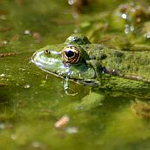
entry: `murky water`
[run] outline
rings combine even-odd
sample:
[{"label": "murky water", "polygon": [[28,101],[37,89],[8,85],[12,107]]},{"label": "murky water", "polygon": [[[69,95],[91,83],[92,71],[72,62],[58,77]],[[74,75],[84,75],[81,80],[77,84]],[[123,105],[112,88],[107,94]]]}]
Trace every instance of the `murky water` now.
[{"label": "murky water", "polygon": [[[149,121],[138,118],[131,110],[131,105],[135,98],[119,96],[116,97],[106,96],[101,93],[92,93],[88,96],[90,89],[81,85],[70,83],[70,88],[78,95],[72,96],[66,95],[63,89],[63,79],[57,78],[42,71],[35,66],[29,61],[34,51],[48,44],[61,43],[70,35],[75,32],[78,26],[77,20],[72,16],[72,10],[67,1],[62,1],[58,0],[52,1],[45,0],[41,1],[17,0],[14,1],[4,0],[0,2],[0,53],[12,53],[13,56],[0,57],[0,81],[1,85],[0,90],[0,149],[5,150],[14,150],[18,149],[25,150],[46,150],[67,149],[65,150],[76,149],[89,150],[93,149],[97,150],[102,149],[107,150],[126,149],[131,150],[135,149],[140,150],[148,150],[150,146],[149,142],[150,136],[150,126]],[[55,126],[56,121],[67,114],[69,122],[64,128],[56,129]],[[120,2],[114,1],[115,3],[107,8],[113,7]],[[101,4],[106,7],[107,5],[99,1],[98,6]],[[98,12],[98,7],[96,7],[94,11]]]}]

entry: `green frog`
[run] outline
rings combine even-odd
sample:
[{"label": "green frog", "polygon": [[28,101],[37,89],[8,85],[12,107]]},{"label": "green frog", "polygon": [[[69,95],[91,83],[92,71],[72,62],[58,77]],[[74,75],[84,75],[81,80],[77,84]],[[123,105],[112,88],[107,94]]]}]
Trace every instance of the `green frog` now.
[{"label": "green frog", "polygon": [[135,94],[139,96],[144,96],[149,97],[150,95],[150,51],[122,51],[114,49],[109,48],[101,44],[94,44],[89,41],[87,37],[81,34],[73,34],[67,38],[65,42],[61,44],[48,45],[42,48],[34,53],[31,60],[36,66],[45,71],[52,74],[56,75],[56,76],[64,78],[66,82],[65,81],[64,87],[66,92],[68,89],[68,81],[70,80],[75,82],[81,84],[89,86],[93,89],[99,90],[107,92],[117,92]]}]

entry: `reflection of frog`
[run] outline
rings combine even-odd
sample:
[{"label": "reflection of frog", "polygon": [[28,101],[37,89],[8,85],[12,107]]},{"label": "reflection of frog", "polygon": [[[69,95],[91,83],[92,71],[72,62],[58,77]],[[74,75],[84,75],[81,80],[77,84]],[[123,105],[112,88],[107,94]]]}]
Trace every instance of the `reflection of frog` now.
[{"label": "reflection of frog", "polygon": [[97,42],[102,42],[114,48],[133,50],[139,49],[137,50],[150,50],[149,37],[150,39],[150,12],[148,8],[139,3],[126,3],[128,4],[119,5],[117,9],[110,13],[108,12],[99,14],[95,16],[95,20],[89,21],[89,26],[84,28],[81,28],[81,31],[85,33],[92,41]]},{"label": "reflection of frog", "polygon": [[135,92],[143,96],[143,94],[149,94],[150,88],[150,52],[142,52],[120,51],[113,49],[111,49],[99,44],[91,44],[86,37],[82,35],[74,34],[67,39],[65,43],[54,45],[48,45],[34,53],[32,58],[32,62],[37,66],[46,72],[54,74],[60,77],[64,77],[73,81],[79,83],[108,91],[117,91],[135,94]]}]

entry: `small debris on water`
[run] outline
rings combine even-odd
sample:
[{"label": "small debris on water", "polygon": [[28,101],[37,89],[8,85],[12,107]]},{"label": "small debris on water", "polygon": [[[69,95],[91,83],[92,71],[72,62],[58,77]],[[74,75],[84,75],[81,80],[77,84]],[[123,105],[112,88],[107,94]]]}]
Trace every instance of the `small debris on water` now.
[{"label": "small debris on water", "polygon": [[0,53],[0,57],[4,57],[11,56],[15,56],[17,54],[15,53]]},{"label": "small debris on water", "polygon": [[34,32],[33,35],[33,39],[34,39],[36,43],[41,43],[41,36],[39,32]]},{"label": "small debris on water", "polygon": [[0,20],[6,20],[7,19],[6,15],[0,15]]},{"label": "small debris on water", "polygon": [[41,109],[41,112],[50,113],[51,113],[51,110],[49,109]]},{"label": "small debris on water", "polygon": [[78,133],[78,128],[76,127],[68,127],[64,130],[68,133],[73,134]]},{"label": "small debris on water", "polygon": [[26,35],[31,35],[31,31],[29,30],[25,30],[24,33]]},{"label": "small debris on water", "polygon": [[70,120],[70,118],[66,115],[65,115],[59,119],[55,124],[55,126],[54,124],[55,128],[60,129],[64,129],[62,128],[66,127]]},{"label": "small debris on water", "polygon": [[0,129],[4,129],[5,127],[5,125],[1,123],[0,125]]},{"label": "small debris on water", "polygon": [[24,85],[25,90],[26,89],[29,89],[31,87],[30,84],[28,84]]},{"label": "small debris on water", "polygon": [[8,45],[8,41],[4,40],[2,41],[0,41],[0,47],[4,47],[7,43]]},{"label": "small debris on water", "polygon": [[16,140],[17,139],[17,135],[16,134],[12,134],[11,137],[11,139]]},{"label": "small debris on water", "polygon": [[13,128],[13,125],[11,124],[0,123],[0,129],[9,129]]},{"label": "small debris on water", "polygon": [[3,43],[4,45],[8,44],[8,41],[4,40]]},{"label": "small debris on water", "polygon": [[40,148],[42,146],[40,142],[36,141],[35,140],[32,144],[33,147],[36,148]]},{"label": "small debris on water", "polygon": [[46,82],[45,80],[42,80],[40,86],[43,87],[45,86]]},{"label": "small debris on water", "polygon": [[7,75],[5,74],[0,74],[0,77],[5,77]]},{"label": "small debris on water", "polygon": [[70,5],[74,4],[74,0],[68,0],[68,2]]}]

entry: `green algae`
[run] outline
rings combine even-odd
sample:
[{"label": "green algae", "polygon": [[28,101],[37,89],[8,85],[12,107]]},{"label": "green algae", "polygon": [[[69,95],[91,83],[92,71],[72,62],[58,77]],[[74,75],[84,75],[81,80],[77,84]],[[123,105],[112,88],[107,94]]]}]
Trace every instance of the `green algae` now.
[{"label": "green algae", "polygon": [[[15,56],[1,57],[0,60],[0,81],[1,85],[0,90],[0,149],[11,150],[21,149],[24,150],[37,149],[41,150],[58,149],[67,149],[65,150],[76,149],[89,150],[93,149],[97,150],[102,149],[108,150],[111,149],[149,149],[149,140],[150,136],[149,129],[149,122],[141,120],[130,111],[131,102],[135,99],[133,96],[124,97],[123,95],[114,97],[110,95],[103,96],[103,95],[94,94],[89,98],[88,94],[90,89],[81,85],[77,85],[73,83],[69,83],[71,88],[77,95],[73,97],[65,94],[63,90],[63,80],[43,72],[30,63],[30,59],[34,51],[50,43],[62,43],[67,37],[73,33],[76,28],[75,21],[72,15],[72,11],[69,5],[63,1],[58,0],[52,1],[44,0],[28,1],[14,1],[4,0],[0,2],[0,44],[0,53],[15,53]],[[54,127],[55,122],[64,115],[69,115],[70,121],[66,128],[69,127],[76,127],[79,131],[73,134],[69,133],[65,130],[59,130]],[[105,8],[113,8],[121,2],[118,1],[110,5],[104,2],[99,1],[98,4],[104,7],[96,7],[95,12],[101,11]],[[36,32],[40,33],[41,42],[37,43],[33,35]],[[142,89],[142,82],[141,84],[141,91]]]}]

